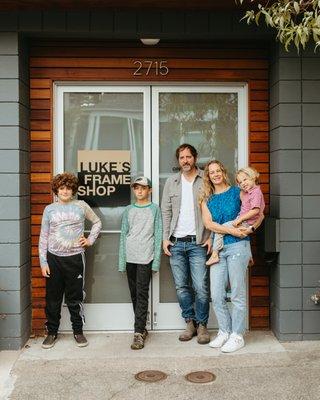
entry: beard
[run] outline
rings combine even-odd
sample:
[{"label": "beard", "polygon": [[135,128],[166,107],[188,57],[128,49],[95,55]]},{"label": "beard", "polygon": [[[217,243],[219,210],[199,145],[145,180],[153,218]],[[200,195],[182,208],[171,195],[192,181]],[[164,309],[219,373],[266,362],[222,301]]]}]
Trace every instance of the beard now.
[{"label": "beard", "polygon": [[184,164],[183,164],[181,168],[184,169],[190,169],[193,167],[188,163]]}]

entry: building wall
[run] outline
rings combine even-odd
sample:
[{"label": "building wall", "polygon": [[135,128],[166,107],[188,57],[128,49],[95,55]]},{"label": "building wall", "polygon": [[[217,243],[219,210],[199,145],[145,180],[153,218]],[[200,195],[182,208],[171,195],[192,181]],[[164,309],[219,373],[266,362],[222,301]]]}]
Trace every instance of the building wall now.
[{"label": "building wall", "polygon": [[[0,221],[1,225],[0,242],[1,257],[0,266],[0,295],[1,313],[3,317],[0,321],[1,348],[16,348],[23,345],[29,335],[31,319],[30,310],[30,248],[29,187],[28,181],[29,165],[28,96],[27,61],[28,39],[37,37],[41,47],[41,38],[53,37],[97,39],[123,39],[136,40],[144,36],[157,36],[163,39],[185,41],[235,39],[239,40],[252,38],[264,40],[270,36],[267,31],[239,23],[240,14],[207,12],[156,11],[152,12],[118,11],[99,11],[97,12],[58,12],[50,11],[0,12],[0,125],[0,178],[1,182],[0,197]],[[268,280],[258,279],[250,290],[262,308],[255,311],[266,313],[267,304]],[[37,297],[37,287],[38,281],[34,280],[33,295],[33,303],[43,307],[43,300]],[[257,47],[248,41],[247,46],[249,52],[251,47]],[[33,309],[35,318],[40,316],[39,311]],[[264,323],[268,323],[268,315],[266,314]],[[256,313],[251,318],[258,317]]]},{"label": "building wall", "polygon": [[24,72],[28,70],[22,66],[25,60],[21,55],[22,42],[20,42],[17,33],[0,33],[0,255],[0,349],[18,349],[24,344],[30,333],[31,300],[30,291],[30,206],[29,173],[29,108],[28,77]]},{"label": "building wall", "polygon": [[[99,12],[0,12],[0,220],[0,315],[0,348],[15,348],[21,346],[29,334],[30,315],[29,280],[29,232],[28,137],[27,96],[28,82],[24,73],[28,69],[21,55],[21,49],[26,55],[27,43],[19,41],[19,37],[48,37],[131,39],[149,35],[176,40],[203,40],[238,39],[270,40],[271,47],[275,49],[272,62],[270,100],[271,200],[271,214],[280,219],[280,253],[276,263],[271,270],[272,328],[280,339],[311,339],[320,337],[320,307],[309,302],[309,294],[316,290],[320,277],[319,214],[320,176],[318,158],[320,147],[320,102],[319,98],[320,66],[319,56],[307,51],[299,56],[294,53],[287,54],[275,46],[270,33],[261,27],[251,27],[239,22],[239,14],[218,14],[214,12],[136,12],[116,11],[106,12],[99,10]],[[257,293],[267,293],[266,289],[254,288]]]},{"label": "building wall", "polygon": [[[36,39],[32,41],[30,51],[31,137],[31,203],[32,225],[32,278],[33,330],[37,333],[43,333],[45,318],[44,308],[45,302],[45,280],[40,274],[37,245],[39,237],[41,218],[45,206],[52,201],[50,184],[53,170],[53,141],[54,133],[52,129],[53,89],[54,81],[68,81],[75,84],[79,81],[126,82],[134,82],[141,81],[150,83],[157,82],[167,83],[172,82],[237,82],[248,82],[249,111],[249,163],[260,171],[261,187],[265,195],[267,213],[269,208],[269,162],[268,69],[268,49],[260,47],[247,49],[245,44],[238,44],[234,49],[231,42],[226,50],[224,46],[204,44],[193,47],[183,42],[153,47],[144,47],[137,43],[120,43],[115,47],[112,43],[99,41],[75,42],[55,39],[42,41],[40,45]],[[250,329],[269,329],[269,289],[268,270],[260,254],[263,249],[255,238],[252,246],[256,265],[250,271],[250,312],[249,319]],[[165,59],[171,72],[164,77],[156,75],[154,69],[146,76],[133,76],[132,62],[137,56],[143,59]]]},{"label": "building wall", "polygon": [[271,201],[270,213],[280,219],[280,253],[276,262],[272,269],[271,298],[271,325],[278,338],[285,340],[304,340],[320,338],[320,307],[311,302],[310,295],[319,288],[320,272],[320,163],[320,55],[311,49],[300,54],[293,50],[289,54],[280,47],[275,45],[271,70],[270,109],[270,125]]}]

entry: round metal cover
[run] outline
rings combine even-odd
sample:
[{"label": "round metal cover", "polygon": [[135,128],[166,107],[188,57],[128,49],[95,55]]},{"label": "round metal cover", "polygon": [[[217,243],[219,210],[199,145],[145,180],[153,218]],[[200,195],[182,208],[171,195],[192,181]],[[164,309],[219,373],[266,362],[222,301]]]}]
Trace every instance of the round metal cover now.
[{"label": "round metal cover", "polygon": [[142,371],[136,374],[135,377],[138,380],[146,382],[155,382],[163,380],[167,378],[167,374],[163,373],[165,372],[154,370],[145,370],[147,371]]},{"label": "round metal cover", "polygon": [[213,374],[209,372],[205,371],[195,371],[197,372],[192,372],[186,375],[185,378],[189,381],[193,383],[208,383],[214,381],[216,378],[217,377]]}]

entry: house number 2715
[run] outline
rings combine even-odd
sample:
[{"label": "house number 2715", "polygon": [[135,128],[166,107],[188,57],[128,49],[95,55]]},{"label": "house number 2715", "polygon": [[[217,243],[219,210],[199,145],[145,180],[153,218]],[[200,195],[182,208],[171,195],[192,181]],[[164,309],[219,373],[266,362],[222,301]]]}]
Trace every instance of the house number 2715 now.
[{"label": "house number 2715", "polygon": [[135,76],[139,76],[143,75],[147,76],[153,73],[157,76],[161,75],[164,76],[168,74],[169,73],[169,69],[167,65],[167,61],[163,60],[159,61],[147,60],[136,60],[132,63],[134,64],[136,68],[133,74]]}]

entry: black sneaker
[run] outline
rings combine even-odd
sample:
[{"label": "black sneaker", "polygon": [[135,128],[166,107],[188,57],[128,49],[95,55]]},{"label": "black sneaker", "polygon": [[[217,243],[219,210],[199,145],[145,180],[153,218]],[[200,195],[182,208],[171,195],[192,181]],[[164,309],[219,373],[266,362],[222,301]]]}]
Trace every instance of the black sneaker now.
[{"label": "black sneaker", "polygon": [[88,345],[88,341],[87,340],[83,334],[74,334],[74,337],[78,347],[86,347]]},{"label": "black sneaker", "polygon": [[57,334],[48,334],[44,340],[42,344],[42,348],[47,349],[52,348],[54,346],[57,339]]}]

